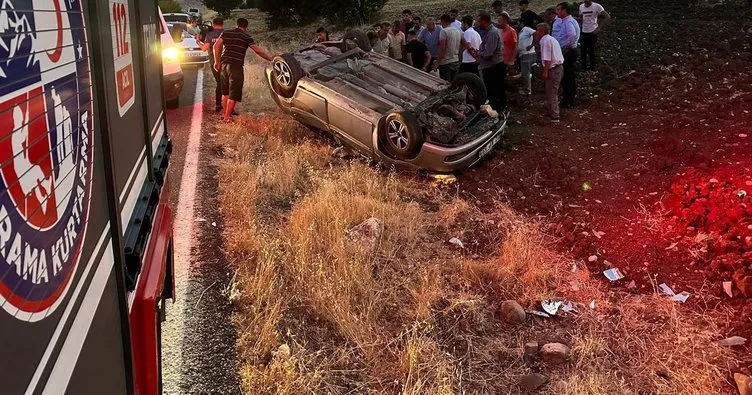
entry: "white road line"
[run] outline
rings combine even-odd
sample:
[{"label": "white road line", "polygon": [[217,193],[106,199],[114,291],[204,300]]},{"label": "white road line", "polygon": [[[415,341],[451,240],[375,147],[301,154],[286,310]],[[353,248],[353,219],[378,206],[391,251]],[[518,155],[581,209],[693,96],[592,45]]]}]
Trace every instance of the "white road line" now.
[{"label": "white road line", "polygon": [[197,78],[192,116],[178,199],[177,210],[173,227],[175,287],[175,302],[167,307],[167,321],[163,327],[163,347],[162,360],[163,364],[164,390],[165,394],[179,393],[179,385],[182,381],[182,347],[183,327],[186,311],[185,300],[187,293],[192,247],[197,238],[194,232],[194,211],[196,203],[196,195],[197,183],[200,175],[198,170],[203,116],[203,86],[204,72],[201,68],[197,74]]}]

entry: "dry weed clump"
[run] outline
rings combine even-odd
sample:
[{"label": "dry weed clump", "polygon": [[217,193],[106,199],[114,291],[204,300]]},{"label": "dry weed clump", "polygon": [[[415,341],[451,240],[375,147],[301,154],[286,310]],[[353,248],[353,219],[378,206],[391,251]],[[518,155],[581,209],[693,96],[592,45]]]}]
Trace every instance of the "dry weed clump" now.
[{"label": "dry weed clump", "polygon": [[[626,295],[609,289],[584,270],[551,251],[539,225],[502,206],[492,213],[484,213],[470,203],[427,186],[404,175],[386,172],[358,162],[342,163],[329,158],[330,148],[308,138],[311,132],[291,121],[266,116],[243,119],[237,127],[220,126],[217,138],[224,156],[220,166],[220,207],[225,220],[225,251],[236,269],[238,347],[244,391],[249,394],[370,393],[400,394],[483,394],[520,393],[519,380],[525,373],[540,372],[552,377],[542,394],[696,394],[721,393],[731,359],[727,351],[711,344],[720,336],[710,320],[662,297]],[[560,298],[576,302],[580,314],[547,319],[532,318],[519,327],[505,325],[497,315],[499,303],[513,298],[529,309],[538,309],[542,298]],[[522,361],[522,346],[529,341],[565,343],[573,348],[571,360],[560,367]],[[373,251],[366,249],[349,235],[350,228],[371,217],[380,218],[385,228]],[[495,251],[490,255],[477,256],[445,242],[460,233],[465,238],[484,237],[479,250]],[[596,310],[587,306],[594,299]]]}]

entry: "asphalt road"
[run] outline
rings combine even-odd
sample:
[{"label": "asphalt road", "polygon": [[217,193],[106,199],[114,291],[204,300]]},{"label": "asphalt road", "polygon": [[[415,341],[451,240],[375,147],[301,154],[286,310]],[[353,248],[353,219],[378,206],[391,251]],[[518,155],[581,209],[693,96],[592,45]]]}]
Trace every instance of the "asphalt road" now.
[{"label": "asphalt road", "polygon": [[164,394],[241,394],[235,351],[235,330],[231,323],[232,309],[225,292],[231,282],[232,274],[221,251],[221,232],[222,226],[215,201],[217,188],[216,168],[212,161],[207,132],[203,124],[213,113],[213,106],[204,106],[202,100],[206,95],[203,86],[204,80],[203,69],[184,69],[185,84],[180,99],[180,108],[167,111],[167,129],[174,145],[169,174],[172,184],[172,207],[175,214],[174,233],[176,285],[176,301],[167,305],[167,319],[162,328]]}]

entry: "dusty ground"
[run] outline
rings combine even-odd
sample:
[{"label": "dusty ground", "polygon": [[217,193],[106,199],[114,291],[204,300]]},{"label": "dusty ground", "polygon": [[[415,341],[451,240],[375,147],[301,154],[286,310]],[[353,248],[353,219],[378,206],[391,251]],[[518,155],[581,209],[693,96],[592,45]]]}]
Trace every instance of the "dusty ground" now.
[{"label": "dusty ground", "polygon": [[[243,109],[261,116],[242,116],[237,126],[216,126],[221,211],[226,221],[224,250],[239,276],[236,322],[242,385],[246,393],[502,393],[520,393],[519,380],[525,373],[544,373],[552,379],[544,394],[596,394],[607,393],[684,394],[735,393],[731,373],[752,371],[750,347],[718,348],[712,342],[732,335],[752,337],[750,301],[742,295],[750,268],[750,199],[739,192],[752,190],[750,166],[752,66],[750,13],[733,8],[697,9],[682,1],[656,3],[642,0],[629,2],[603,1],[615,21],[601,37],[601,73],[582,73],[579,107],[565,112],[561,125],[544,123],[539,95],[516,101],[515,121],[507,140],[492,159],[460,176],[457,183],[437,190],[410,174],[394,174],[328,158],[328,141],[287,119],[278,117],[260,77],[261,66],[257,61],[247,67],[249,87]],[[521,326],[507,325],[497,314],[502,300],[515,299],[532,310],[547,296],[580,302],[580,314],[552,320],[533,318]],[[384,244],[370,257],[352,249],[346,230],[372,215],[385,219]],[[529,340],[564,343],[572,347],[572,359],[563,366],[521,360],[521,348]],[[655,293],[658,283],[693,294],[684,306]],[[628,277],[612,285],[603,279],[602,270],[618,266]],[[300,31],[271,46],[284,49],[306,35]],[[469,247],[464,252],[445,242],[456,235]],[[732,299],[721,289],[724,281],[734,282]],[[418,6],[434,11],[436,1]],[[471,12],[476,3],[462,4]]]},{"label": "dusty ground", "polygon": [[[694,294],[688,303],[694,308],[728,311],[728,321],[721,323],[729,335],[752,337],[752,305],[739,290],[750,286],[749,270],[752,229],[750,199],[736,196],[743,191],[752,191],[752,113],[752,25],[749,12],[731,8],[705,9],[689,8],[686,2],[602,2],[616,20],[600,38],[602,61],[599,74],[580,73],[580,106],[565,113],[562,124],[553,127],[542,120],[536,99],[520,101],[529,111],[516,112],[517,122],[499,155],[459,179],[461,192],[483,206],[501,200],[532,216],[540,216],[551,222],[550,233],[559,239],[560,248],[587,262],[592,255],[599,259],[588,266],[596,271],[618,266],[628,277],[613,286],[627,288],[634,279],[637,292],[654,292],[651,281]],[[722,281],[733,281],[736,273],[735,298],[729,298],[723,290]],[[712,262],[719,256],[735,261],[726,265]],[[750,348],[739,351],[752,364]]]}]

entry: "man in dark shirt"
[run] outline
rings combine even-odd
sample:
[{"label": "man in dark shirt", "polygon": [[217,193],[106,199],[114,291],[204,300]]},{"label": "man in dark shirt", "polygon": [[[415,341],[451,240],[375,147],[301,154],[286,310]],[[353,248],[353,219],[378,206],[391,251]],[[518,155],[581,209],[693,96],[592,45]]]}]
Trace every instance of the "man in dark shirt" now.
[{"label": "man in dark shirt", "polygon": [[236,102],[242,101],[242,94],[244,79],[244,64],[246,52],[248,48],[252,49],[256,54],[267,61],[271,61],[273,57],[257,45],[254,40],[247,32],[248,20],[244,18],[239,18],[235,29],[223,31],[214,46],[214,69],[221,72],[222,98],[224,111],[223,120],[227,122],[231,122],[233,112]]},{"label": "man in dark shirt", "polygon": [[[224,22],[222,18],[215,18],[212,22],[212,30],[206,33],[200,41],[201,50],[208,51],[209,64],[213,66],[214,64],[214,51],[213,49],[214,45],[224,30],[223,26]],[[220,73],[212,67],[212,71],[216,83],[215,98],[215,112],[221,112],[222,108],[222,95]]]},{"label": "man in dark shirt", "polygon": [[408,64],[416,68],[427,72],[431,59],[431,55],[426,45],[418,40],[415,31],[409,31],[407,35],[408,42],[406,46],[406,58]]},{"label": "man in dark shirt", "polygon": [[521,12],[519,23],[520,23],[520,28],[525,27],[529,27],[535,29],[537,25],[544,22],[540,16],[533,11],[528,9],[529,5],[529,0],[519,0],[520,13]]}]

